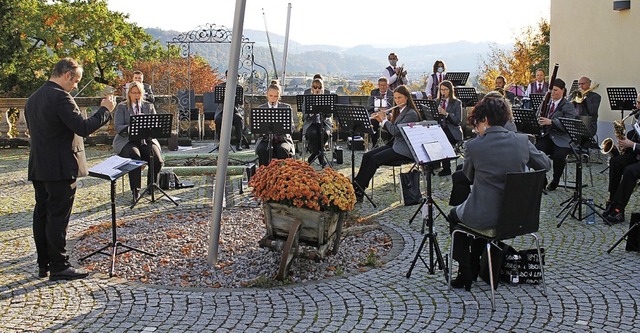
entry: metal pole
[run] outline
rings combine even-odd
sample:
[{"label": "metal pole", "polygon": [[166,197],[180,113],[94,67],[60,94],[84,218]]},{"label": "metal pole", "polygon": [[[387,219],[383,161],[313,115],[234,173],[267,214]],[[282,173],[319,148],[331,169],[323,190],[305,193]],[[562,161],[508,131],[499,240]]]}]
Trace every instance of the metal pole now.
[{"label": "metal pole", "polygon": [[287,16],[287,20],[285,36],[284,47],[283,55],[282,76],[282,84],[283,88],[286,88],[285,82],[286,72],[286,68],[288,49],[289,33],[290,25],[291,7],[291,3],[288,3]]},{"label": "metal pole", "polygon": [[207,263],[211,265],[216,265],[217,261],[221,223],[222,206],[225,186],[232,124],[235,102],[235,87],[237,86],[239,61],[241,46],[246,0],[236,0],[236,3],[228,68],[228,74],[226,84],[222,124],[219,149],[213,201],[213,210],[212,219],[210,227]]}]

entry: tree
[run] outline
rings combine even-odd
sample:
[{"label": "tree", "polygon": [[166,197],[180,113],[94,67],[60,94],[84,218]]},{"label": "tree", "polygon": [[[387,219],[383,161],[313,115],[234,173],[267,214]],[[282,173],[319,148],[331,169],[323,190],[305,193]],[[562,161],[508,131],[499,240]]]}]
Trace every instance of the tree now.
[{"label": "tree", "polygon": [[519,85],[526,85],[535,77],[535,69],[541,68],[548,74],[550,30],[550,25],[546,20],[542,19],[538,24],[537,30],[531,27],[523,29],[521,38],[517,38],[511,51],[500,49],[495,44],[491,46],[491,51],[488,56],[488,59],[481,59],[481,63],[478,73],[478,82],[484,91],[493,90],[496,76],[502,75],[506,78],[507,82]]},{"label": "tree", "polygon": [[20,43],[7,64],[2,65],[2,74],[14,78],[9,82],[5,82],[0,88],[0,95],[15,97],[25,97],[49,78],[49,72],[55,63],[62,57],[74,57],[84,66],[84,77],[80,85],[91,83],[83,93],[89,96],[103,87],[92,81],[95,76],[115,86],[119,77],[118,68],[131,68],[135,61],[164,57],[167,51],[140,27],[125,21],[129,16],[123,13],[108,11],[106,0],[1,0],[3,5],[10,10],[11,16],[19,19],[8,21],[8,31],[19,31]]}]

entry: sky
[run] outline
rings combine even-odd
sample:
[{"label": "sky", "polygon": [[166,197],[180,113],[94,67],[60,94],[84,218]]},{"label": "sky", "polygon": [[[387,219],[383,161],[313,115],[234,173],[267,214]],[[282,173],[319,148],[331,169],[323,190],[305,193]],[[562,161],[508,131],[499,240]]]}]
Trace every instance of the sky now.
[{"label": "sky", "polygon": [[[265,22],[269,34],[285,35],[288,4],[291,4],[290,31],[289,39],[304,45],[323,44],[350,47],[358,45],[371,45],[379,47],[400,47],[446,43],[458,41],[512,43],[525,27],[537,25],[541,18],[550,19],[550,0],[523,1],[519,0],[412,0],[408,1],[352,0],[325,0],[321,1],[299,0],[246,0],[244,19],[244,29],[265,30]],[[186,32],[208,24],[224,25],[229,29],[233,28],[236,0],[107,0],[109,9],[130,15],[128,21],[144,28],[156,28]]]}]

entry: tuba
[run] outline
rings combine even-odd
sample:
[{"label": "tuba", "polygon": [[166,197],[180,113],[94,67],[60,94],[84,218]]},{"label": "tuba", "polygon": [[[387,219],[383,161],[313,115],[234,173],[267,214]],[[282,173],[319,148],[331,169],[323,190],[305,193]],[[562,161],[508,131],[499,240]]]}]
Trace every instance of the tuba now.
[{"label": "tuba", "polygon": [[[634,115],[638,113],[639,109],[635,109],[628,115],[621,120],[617,120],[613,122],[615,135],[618,140],[625,138],[626,127],[624,123],[627,119]],[[620,155],[620,151],[616,145],[615,146],[612,138],[605,138],[600,145],[601,151],[604,154],[610,154],[614,156]]]}]

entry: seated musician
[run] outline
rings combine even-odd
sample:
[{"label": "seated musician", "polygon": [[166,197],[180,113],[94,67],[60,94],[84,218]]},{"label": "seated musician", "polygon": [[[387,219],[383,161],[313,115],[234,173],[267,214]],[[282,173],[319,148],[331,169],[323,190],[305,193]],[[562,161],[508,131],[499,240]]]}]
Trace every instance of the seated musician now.
[{"label": "seated musician", "polygon": [[[316,114],[303,114],[305,120],[303,124],[303,131],[306,141],[306,146],[310,154],[308,161],[311,164],[316,158],[324,168],[326,164],[324,154],[321,152],[328,141],[330,137],[333,124],[332,117],[327,117],[321,113]],[[325,92],[322,79],[315,79],[312,81],[311,94],[322,94]],[[303,113],[306,111],[306,107],[303,107]]]},{"label": "seated musician", "polygon": [[[606,208],[602,215],[610,222],[614,223],[625,222],[625,217],[624,212],[635,187],[640,177],[640,136],[634,129],[628,133],[626,138],[618,139],[618,146],[620,149],[620,154],[612,157],[609,162],[609,184],[608,189],[609,193],[609,197]],[[640,95],[637,96],[636,103],[636,109],[640,109]],[[640,118],[636,121],[640,126]]]},{"label": "seated musician", "polygon": [[[475,107],[468,120],[478,134],[476,138],[467,142],[463,170],[467,178],[473,180],[473,190],[465,201],[450,211],[449,217],[451,232],[455,229],[459,223],[478,230],[488,230],[496,227],[501,209],[502,198],[506,180],[506,172],[524,172],[526,166],[536,170],[549,170],[551,166],[549,159],[544,153],[538,151],[525,134],[521,134],[509,131],[503,127],[509,119],[509,106],[505,99],[486,96]],[[470,289],[471,283],[478,275],[480,257],[486,244],[484,240],[471,238],[456,232],[452,258],[460,264],[457,276],[451,283],[452,287]]]},{"label": "seated musician", "polygon": [[[456,98],[455,89],[451,81],[445,80],[440,83],[439,90],[439,97],[437,101],[439,114],[442,119],[440,124],[450,144],[453,146],[462,141],[463,137],[461,125],[462,111],[462,102]],[[442,161],[442,170],[437,174],[440,176],[444,176],[451,175],[451,164],[450,160],[446,159]]]},{"label": "seated musician", "polygon": [[[461,162],[458,166],[456,171],[451,175],[452,183],[452,189],[450,194],[449,203],[450,206],[456,206],[465,201],[471,191],[472,180],[468,179],[462,170],[463,164]],[[517,128],[514,122],[510,104],[498,91],[491,91],[485,95],[485,98],[492,98],[501,99],[507,106],[507,120],[503,127],[508,131],[513,132],[517,132]]]},{"label": "seated musician", "polygon": [[583,76],[578,81],[579,91],[580,93],[572,98],[572,102],[576,109],[576,113],[578,117],[588,117],[585,124],[593,137],[597,132],[598,112],[601,100],[601,95],[596,92],[592,91],[595,87],[591,88],[591,80],[587,77]]},{"label": "seated musician", "polygon": [[359,202],[363,201],[364,191],[368,186],[379,166],[402,160],[406,160],[408,164],[414,160],[409,147],[403,136],[398,125],[405,123],[419,122],[421,119],[416,106],[411,96],[411,93],[407,86],[401,85],[393,92],[395,105],[389,116],[385,110],[379,111],[375,116],[383,128],[393,135],[393,140],[384,145],[369,151],[363,155],[361,164],[358,172],[353,182],[357,183],[356,190],[356,196]]},{"label": "seated musician", "polygon": [[[281,135],[274,135],[272,139],[272,157],[279,159],[292,158],[295,154],[295,146],[291,135],[288,133]],[[281,89],[280,85],[276,83],[272,83],[268,88],[266,96],[267,98],[267,103],[260,105],[259,108],[290,108],[292,107],[288,104],[280,102]],[[269,164],[268,135],[263,135],[256,143],[256,152],[260,166]],[[292,130],[295,126],[292,117],[291,121],[292,125]]]},{"label": "seated musician", "polygon": [[501,75],[496,77],[495,82],[495,90],[501,93],[505,97],[509,100],[509,102],[513,105],[515,101],[515,95],[513,92],[509,91],[507,87],[505,87],[506,85],[506,80],[504,76]]},{"label": "seated musician", "polygon": [[[244,138],[243,134],[244,124],[244,110],[242,105],[234,105],[234,111],[232,125],[235,130],[235,136],[237,139],[236,150],[240,151],[244,148],[249,148],[248,141]],[[219,103],[214,117],[215,124],[218,137],[219,138],[221,132],[222,124],[222,120],[224,107],[224,103]],[[235,95],[235,89],[231,90],[225,89],[225,94],[231,92]],[[226,86],[226,81],[217,85],[220,86]],[[227,75],[229,71],[225,71],[225,78]]]},{"label": "seated musician", "polygon": [[[566,87],[565,82],[561,79],[556,79],[553,83],[553,88],[550,93],[551,102],[548,106],[546,115],[541,114],[539,118],[539,124],[543,127],[542,132],[536,143],[536,147],[550,156],[553,163],[553,177],[551,183],[548,183],[547,190],[552,192],[558,187],[559,181],[566,165],[566,156],[572,152],[570,145],[571,138],[560,122],[558,118],[576,118],[575,108],[571,104],[566,98]],[[543,109],[544,105],[540,104],[539,112]]]},{"label": "seated musician", "polygon": [[[323,81],[323,87],[324,85],[324,79],[320,73],[316,73],[312,78],[312,81],[316,79]],[[303,94],[306,95],[312,94],[312,88],[309,88],[304,90]],[[324,89],[322,93],[325,94],[330,94],[330,90],[326,89]]]},{"label": "seated musician", "polygon": [[[114,125],[116,134],[113,141],[112,148],[115,153],[122,157],[150,162],[150,150],[153,149],[154,167],[154,174],[148,173],[147,180],[148,185],[152,184],[158,181],[158,175],[164,163],[161,152],[161,147],[159,143],[155,138],[150,141],[144,140],[129,140],[129,132],[130,116],[141,114],[157,114],[153,104],[143,99],[144,93],[144,85],[140,82],[135,81],[128,84],[127,99],[117,105],[114,116]],[[132,195],[134,201],[139,197],[141,185],[141,176],[142,170],[139,168],[129,172],[129,182]]]},{"label": "seated musician", "polygon": [[393,91],[389,90],[388,80],[385,76],[378,79],[378,88],[372,90],[367,102],[367,110],[371,115],[371,123],[373,128],[374,134],[372,137],[372,147],[376,146],[379,137],[381,137],[385,142],[391,139],[391,135],[385,131],[378,133],[380,129],[380,124],[373,113],[377,113],[381,109],[389,108],[393,103]]}]

